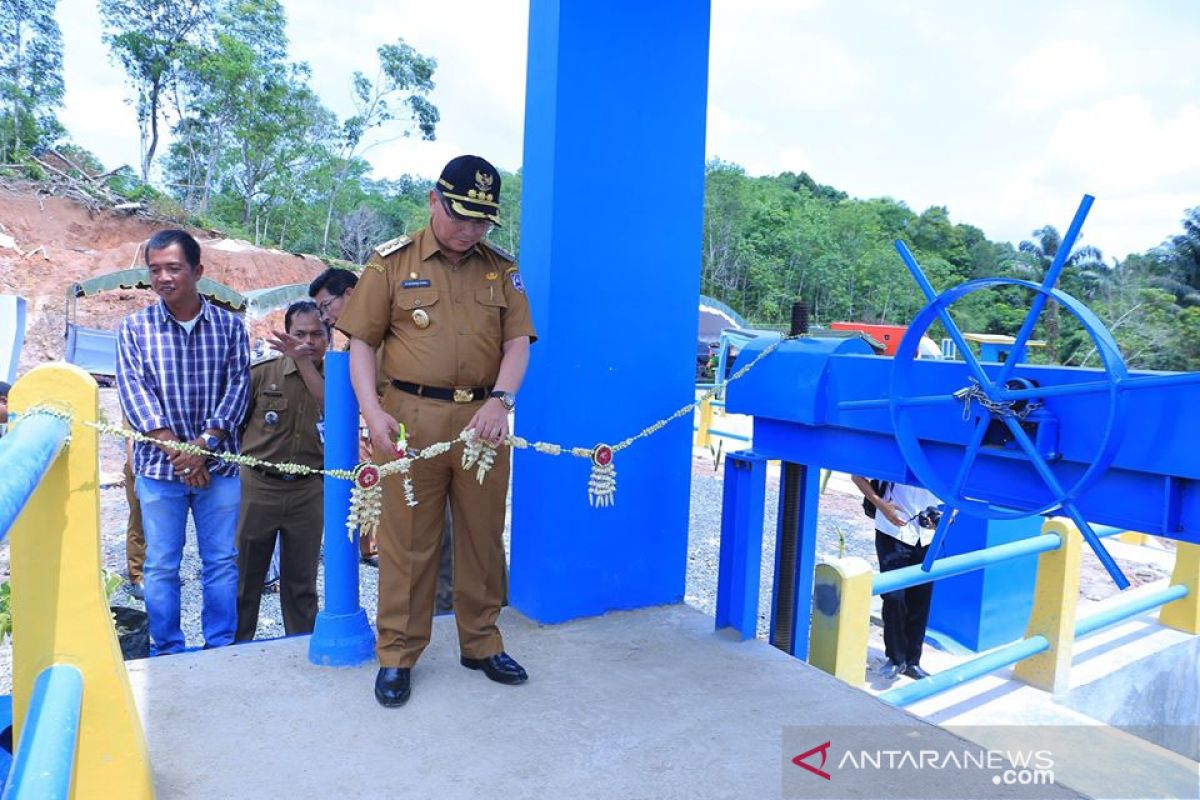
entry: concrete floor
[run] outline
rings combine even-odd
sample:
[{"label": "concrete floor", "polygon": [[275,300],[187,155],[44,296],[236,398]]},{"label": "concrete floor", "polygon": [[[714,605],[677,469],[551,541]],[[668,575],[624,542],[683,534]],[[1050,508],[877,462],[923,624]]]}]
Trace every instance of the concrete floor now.
[{"label": "concrete floor", "polygon": [[[163,798],[454,798],[655,798],[780,798],[791,772],[807,776],[789,761],[826,728],[852,726],[916,731],[929,746],[962,747],[964,740],[881,702],[760,642],[737,642],[711,631],[711,618],[682,605],[622,612],[544,628],[507,609],[503,621],[507,647],[531,672],[531,681],[522,687],[503,687],[459,666],[452,617],[436,619],[433,641],[413,675],[413,697],[403,709],[383,710],[372,698],[375,665],[349,669],[318,668],[307,663],[307,638],[272,641],[129,663],[130,676],[147,735],[159,796]],[[882,772],[854,790],[854,797],[895,797],[894,777]],[[1038,796],[1076,797],[1063,787],[1041,787]],[[988,797],[1029,797],[1015,788],[997,787]],[[966,796],[942,786],[945,797]]]}]

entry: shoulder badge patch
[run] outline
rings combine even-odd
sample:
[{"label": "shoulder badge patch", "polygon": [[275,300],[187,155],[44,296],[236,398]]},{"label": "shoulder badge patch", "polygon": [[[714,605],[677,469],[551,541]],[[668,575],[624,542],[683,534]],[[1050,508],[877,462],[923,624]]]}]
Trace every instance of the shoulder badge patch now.
[{"label": "shoulder badge patch", "polygon": [[522,278],[518,270],[512,269],[507,273],[510,278],[513,289],[521,293],[525,293],[525,289]]},{"label": "shoulder badge patch", "polygon": [[385,257],[393,253],[407,245],[412,241],[408,236],[402,235],[379,245],[375,248],[375,252],[381,257]]},{"label": "shoulder badge patch", "polygon": [[486,239],[480,241],[490,250],[504,260],[510,262],[516,262],[516,257],[497,245]]},{"label": "shoulder badge patch", "polygon": [[252,355],[251,366],[252,369],[256,368],[274,361],[282,357],[282,354],[270,348],[266,348],[263,352],[257,355]]}]

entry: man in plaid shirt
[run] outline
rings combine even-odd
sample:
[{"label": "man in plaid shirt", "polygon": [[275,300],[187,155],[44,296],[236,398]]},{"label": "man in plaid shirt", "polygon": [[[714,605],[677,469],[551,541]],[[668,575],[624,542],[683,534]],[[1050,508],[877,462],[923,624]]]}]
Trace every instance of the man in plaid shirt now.
[{"label": "man in plaid shirt", "polygon": [[[121,408],[132,429],[160,442],[187,442],[212,454],[239,452],[238,429],[248,409],[249,347],[247,331],[237,316],[208,302],[199,294],[198,283],[203,273],[200,247],[192,236],[181,230],[161,230],[144,247],[151,285],[161,301],[126,318],[119,328],[117,379]],[[203,600],[202,625],[206,648],[232,644],[236,630],[237,570],[235,539],[240,497],[239,467],[206,455],[181,453],[156,444],[137,442],[134,448],[135,491],[141,504],[147,549],[144,573],[144,591],[154,655],[181,652],[186,644],[180,625],[180,567],[189,509],[193,518],[202,566]]]}]

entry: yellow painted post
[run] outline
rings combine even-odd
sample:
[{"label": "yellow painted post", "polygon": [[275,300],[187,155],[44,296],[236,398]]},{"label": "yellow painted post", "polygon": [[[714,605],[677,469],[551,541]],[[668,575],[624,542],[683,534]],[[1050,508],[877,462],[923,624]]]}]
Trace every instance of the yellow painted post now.
[{"label": "yellow painted post", "polygon": [[12,616],[14,629],[14,729],[19,740],[35,678],[45,668],[55,663],[74,665],[83,674],[84,688],[72,791],[74,800],[119,797],[139,800],[155,796],[146,744],[102,584],[99,522],[98,433],[81,423],[98,419],[98,390],[90,375],[70,364],[49,364],[36,367],[14,385],[9,400],[14,411],[23,412],[42,402],[72,414],[70,440],[11,529]]},{"label": "yellow painted post", "polygon": [[694,446],[707,448],[711,446],[711,437],[710,430],[712,426],[713,418],[713,400],[711,395],[706,395],[701,401],[699,407],[699,422],[697,431],[695,433]]},{"label": "yellow painted post", "polygon": [[1042,635],[1050,642],[1050,649],[1022,661],[1015,666],[1014,675],[1017,679],[1044,690],[1057,693],[1068,688],[1073,651],[1082,546],[1082,538],[1074,523],[1064,518],[1050,518],[1043,524],[1042,533],[1057,533],[1063,543],[1058,549],[1041,553],[1039,558],[1034,601],[1026,636]]},{"label": "yellow painted post", "polygon": [[1135,545],[1144,545],[1148,544],[1150,538],[1147,534],[1133,531],[1124,531],[1117,536],[1120,542]]},{"label": "yellow painted post", "polygon": [[867,657],[873,572],[868,562],[855,556],[816,565],[813,606],[810,634],[809,663],[853,686],[860,686],[864,683]]},{"label": "yellow painted post", "polygon": [[1171,581],[1171,585],[1181,584],[1188,587],[1188,594],[1184,597],[1165,605],[1160,610],[1159,623],[1191,634],[1200,634],[1200,545],[1181,541],[1176,541],[1176,559]]}]

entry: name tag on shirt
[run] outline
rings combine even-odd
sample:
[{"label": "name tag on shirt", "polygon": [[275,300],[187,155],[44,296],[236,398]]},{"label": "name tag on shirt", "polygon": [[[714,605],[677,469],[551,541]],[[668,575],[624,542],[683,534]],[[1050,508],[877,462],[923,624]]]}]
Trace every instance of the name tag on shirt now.
[{"label": "name tag on shirt", "polygon": [[431,279],[410,279],[402,281],[402,288],[408,289],[413,288],[425,288],[431,286]]},{"label": "name tag on shirt", "polygon": [[316,429],[318,434],[319,440],[322,445],[325,443],[325,424],[323,418],[316,423]]}]

